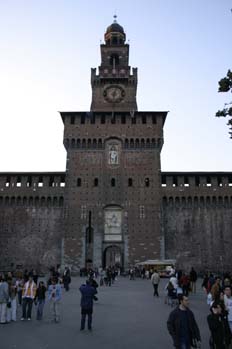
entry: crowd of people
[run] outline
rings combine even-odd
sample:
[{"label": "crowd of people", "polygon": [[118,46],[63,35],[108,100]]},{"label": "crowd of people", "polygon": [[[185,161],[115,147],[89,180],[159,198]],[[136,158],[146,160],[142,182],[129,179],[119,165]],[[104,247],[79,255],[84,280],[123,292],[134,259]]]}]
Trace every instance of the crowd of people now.
[{"label": "crowd of people", "polygon": [[[174,347],[179,349],[201,348],[201,338],[200,331],[193,313],[189,308],[189,295],[197,293],[196,287],[198,276],[196,270],[192,267],[188,273],[181,270],[175,270],[173,266],[169,272],[169,276],[164,289],[164,303],[176,308],[174,308],[171,312],[167,321],[167,328],[173,340]],[[210,332],[209,348],[214,349],[232,349],[232,275],[225,273],[220,277],[211,273],[206,273],[203,279],[201,286],[205,293],[206,297],[206,301],[209,306],[209,312],[208,316],[206,315],[207,322]],[[130,279],[134,279],[135,275],[144,279],[150,279],[153,287],[153,297],[159,297],[159,285],[162,273],[152,268],[145,269],[131,268],[128,273]]]},{"label": "crowd of people", "polygon": [[[188,300],[189,294],[196,293],[196,284],[198,276],[193,267],[189,273],[185,273],[180,270],[178,271],[172,270],[170,277],[165,287],[165,304],[176,305],[175,309],[171,311],[167,323],[167,327],[169,332],[172,337],[174,347],[180,349],[201,348],[201,337],[199,329],[193,313],[189,308]],[[212,274],[206,274],[203,279],[201,286],[205,293],[206,297],[206,301],[209,306],[209,313],[207,317],[208,326],[211,334],[209,342],[209,348],[214,349],[232,349],[232,297],[231,293],[232,281],[232,277],[229,273],[225,273],[221,278]],[[154,296],[158,296],[158,285],[160,280],[158,272],[155,269],[150,278],[154,288]]]},{"label": "crowd of people", "polygon": [[[21,321],[30,321],[32,316],[32,308],[36,306],[36,320],[43,320],[43,312],[46,299],[50,306],[51,321],[60,322],[60,303],[62,296],[62,288],[68,293],[71,281],[70,268],[66,267],[62,273],[59,268],[51,268],[50,272],[50,276],[46,282],[38,279],[38,276],[35,270],[27,271],[14,277],[10,272],[6,275],[0,274],[0,324],[6,324],[17,320],[16,314],[21,312]],[[167,328],[173,340],[174,348],[181,349],[200,348],[201,338],[199,329],[193,313],[189,308],[188,299],[189,295],[197,293],[196,284],[198,277],[197,272],[192,268],[188,273],[172,268],[164,289],[164,302],[174,308],[170,313],[167,322]],[[209,343],[209,347],[213,349],[232,349],[232,276],[227,273],[220,277],[210,274],[206,274],[203,279],[201,286],[205,293],[206,297],[206,301],[209,306],[209,313],[206,317],[209,329],[211,334]],[[86,276],[86,282],[80,286],[79,290],[81,294],[81,324],[80,329],[82,332],[85,328],[86,317],[88,330],[92,330],[93,303],[98,300],[98,286],[111,286],[117,279],[121,272],[120,268],[112,267],[105,268],[107,269],[100,268],[96,270],[88,269],[84,270],[82,276]],[[142,270],[137,270],[134,268],[130,268],[127,274],[130,280],[134,280],[135,276],[150,280],[153,288],[153,295],[158,298],[160,294],[159,285],[161,279],[160,274],[156,269]]]},{"label": "crowd of people", "polygon": [[46,296],[49,303],[52,318],[54,322],[59,322],[60,318],[60,312],[59,310],[62,293],[61,283],[67,292],[69,289],[69,285],[71,281],[70,270],[66,267],[62,276],[60,273],[59,269],[51,268],[50,272],[50,276],[46,284],[42,280],[38,282],[38,273],[34,270],[29,271],[25,269],[24,273],[18,273],[15,277],[10,271],[6,274],[0,274],[0,324],[7,324],[12,321],[16,321],[17,307],[21,307],[21,321],[25,320],[30,321],[32,316],[32,311],[33,305],[36,306],[36,320],[42,320]]}]

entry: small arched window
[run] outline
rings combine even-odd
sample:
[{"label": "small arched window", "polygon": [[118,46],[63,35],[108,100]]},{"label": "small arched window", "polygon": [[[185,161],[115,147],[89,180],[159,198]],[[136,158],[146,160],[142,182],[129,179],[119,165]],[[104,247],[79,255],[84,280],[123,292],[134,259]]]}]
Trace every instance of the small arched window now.
[{"label": "small arched window", "polygon": [[[114,67],[113,68],[119,64],[119,56],[116,54],[112,54],[110,58],[110,65]],[[117,38],[116,39],[117,41]]]},{"label": "small arched window", "polygon": [[145,179],[145,187],[149,187],[150,185],[150,181],[148,177],[146,178]]}]

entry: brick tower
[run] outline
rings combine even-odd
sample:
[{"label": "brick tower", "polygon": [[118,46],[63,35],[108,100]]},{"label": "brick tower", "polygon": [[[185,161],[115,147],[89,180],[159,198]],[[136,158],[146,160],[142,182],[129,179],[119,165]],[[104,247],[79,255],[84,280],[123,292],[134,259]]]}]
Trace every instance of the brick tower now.
[{"label": "brick tower", "polygon": [[147,259],[157,259],[164,258],[164,248],[163,235],[161,227],[161,187],[160,154],[163,143],[163,127],[167,112],[138,112],[136,99],[137,81],[137,68],[132,68],[132,75],[129,63],[129,45],[125,43],[126,36],[123,28],[115,20],[105,32],[105,44],[101,44],[101,62],[98,73],[94,67],[91,72],[92,100],[90,112],[61,112],[61,116],[64,123],[64,142],[67,152],[67,158],[65,198],[65,229],[63,243],[63,263],[71,264],[77,268],[90,264],[97,266],[119,265],[125,267]]}]

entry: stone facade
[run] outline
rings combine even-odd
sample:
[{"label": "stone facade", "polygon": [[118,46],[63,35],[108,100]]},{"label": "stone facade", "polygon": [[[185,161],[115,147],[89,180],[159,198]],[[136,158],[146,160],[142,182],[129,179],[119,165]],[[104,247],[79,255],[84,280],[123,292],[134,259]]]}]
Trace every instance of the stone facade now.
[{"label": "stone facade", "polygon": [[52,173],[0,173],[0,252],[0,270],[4,270],[14,268],[18,265],[25,267],[33,266],[42,271],[45,267],[51,266],[61,261],[62,244],[64,224],[64,195],[65,173],[56,172]]},{"label": "stone facade", "polygon": [[64,125],[64,143],[67,153],[66,172],[42,173],[0,173],[0,270],[14,268],[18,266],[45,270],[50,266],[58,264],[69,264],[75,271],[89,263],[95,266],[117,264],[126,268],[136,263],[149,259],[175,259],[180,267],[185,268],[195,266],[198,270],[208,268],[216,270],[229,268],[232,255],[230,250],[232,228],[232,173],[161,172],[160,158],[163,142],[163,128],[167,115],[167,111],[137,111],[136,93],[137,87],[137,68],[131,69],[129,65],[129,45],[125,43],[126,37],[123,28],[116,21],[106,29],[105,44],[101,46],[101,65],[91,73],[92,97],[91,110],[86,112],[60,112]]},{"label": "stone facade", "polygon": [[211,173],[196,172],[176,173],[167,172],[162,174],[162,212],[163,220],[162,224],[164,229],[166,258],[176,258],[180,266],[184,265],[191,267],[192,264],[199,269],[224,270],[230,270],[231,258],[231,254],[232,212],[232,173],[217,172]]}]

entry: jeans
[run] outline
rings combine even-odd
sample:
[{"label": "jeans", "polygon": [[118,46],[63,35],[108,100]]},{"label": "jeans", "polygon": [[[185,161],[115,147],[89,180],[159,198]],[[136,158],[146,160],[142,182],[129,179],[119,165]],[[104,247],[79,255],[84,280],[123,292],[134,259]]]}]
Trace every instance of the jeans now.
[{"label": "jeans", "polygon": [[60,318],[60,309],[59,311],[60,306],[60,302],[52,299],[51,298],[50,307],[53,318],[55,322],[59,322]]},{"label": "jeans", "polygon": [[7,303],[0,303],[0,323],[6,323],[6,319],[7,307]]},{"label": "jeans", "polygon": [[18,293],[18,304],[21,305],[22,303],[22,290],[19,290]]},{"label": "jeans", "polygon": [[190,344],[186,343],[186,341],[185,340],[181,340],[180,345],[180,349],[191,349],[191,348]]},{"label": "jeans", "polygon": [[23,302],[22,306],[23,312],[22,317],[25,318],[29,318],[27,319],[31,318],[32,307],[33,303],[33,299],[31,298],[25,297],[24,299],[23,297]]},{"label": "jeans", "polygon": [[157,295],[155,296],[159,297],[158,290],[158,284],[153,284],[154,290],[154,296]]},{"label": "jeans", "polygon": [[43,309],[45,304],[45,300],[43,299],[39,300],[38,299],[37,314],[37,320],[41,320],[43,316]]},{"label": "jeans", "polygon": [[82,330],[86,327],[85,326],[86,315],[88,316],[88,329],[90,330],[92,327],[92,314],[90,313],[86,314],[83,314],[81,316],[81,328]]}]

